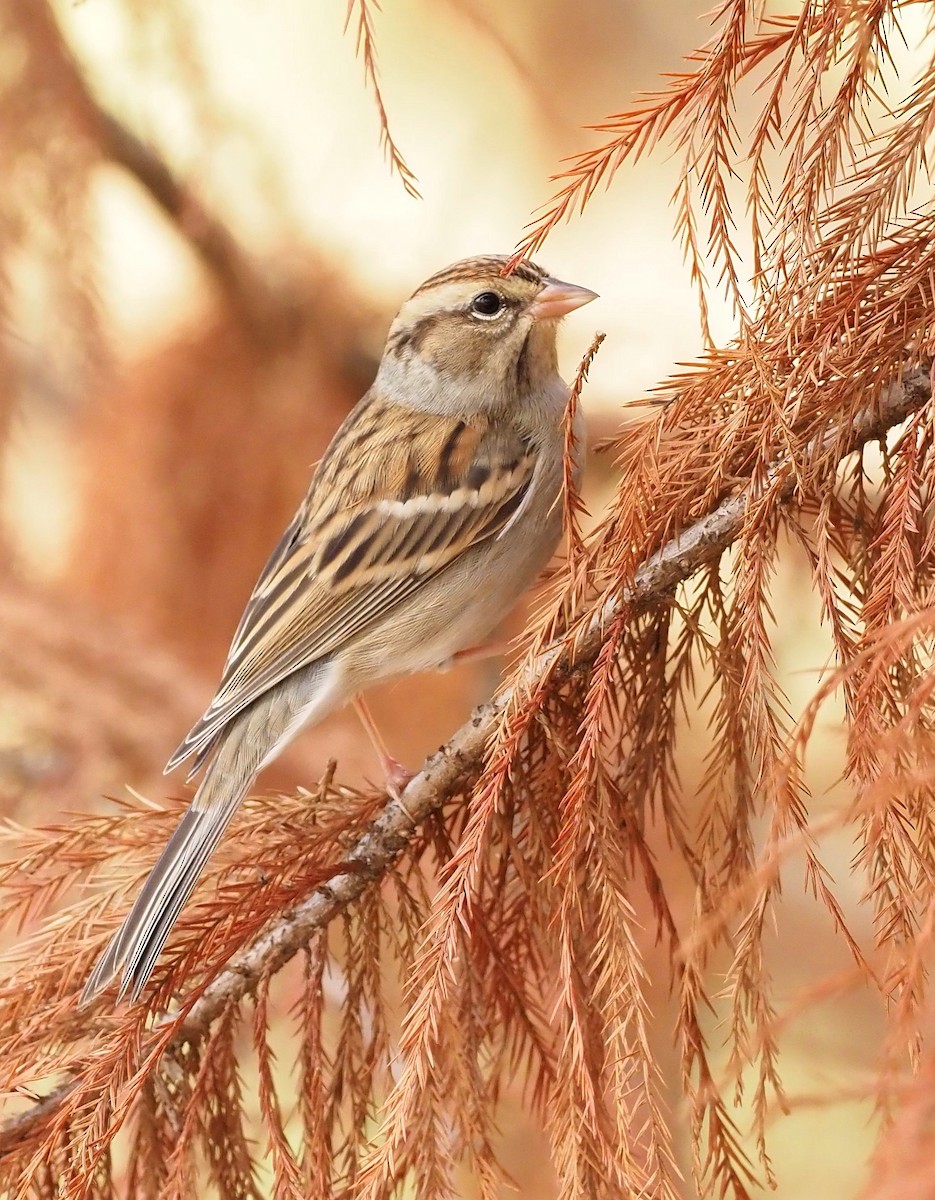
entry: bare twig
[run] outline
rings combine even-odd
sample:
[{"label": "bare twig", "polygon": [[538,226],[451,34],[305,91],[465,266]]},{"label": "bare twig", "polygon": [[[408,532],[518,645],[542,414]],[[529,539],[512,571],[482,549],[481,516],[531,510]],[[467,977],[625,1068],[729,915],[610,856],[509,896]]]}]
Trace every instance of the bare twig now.
[{"label": "bare twig", "polygon": [[[718,557],[740,534],[753,494],[749,488],[722,501],[658,550],[636,572],[631,587],[608,600],[574,647],[562,641],[551,644],[521,675],[489,702],[480,706],[444,747],[431,756],[406,788],[401,801],[391,799],[350,850],[331,878],[295,907],[279,916],[252,945],[237,956],[190,1007],[164,1020],[154,1036],[166,1040],[167,1024],[175,1024],[167,1045],[170,1050],[199,1040],[220,1014],[255,990],[259,981],[277,971],[335,917],[384,876],[413,838],[418,824],[471,785],[483,767],[487,749],[509,704],[547,673],[562,678],[591,667],[602,645],[604,628],[625,610],[636,611],[664,597],[702,566]],[[850,425],[845,436],[835,427],[808,448],[817,454],[839,443],[842,458],[885,434],[930,400],[932,388],[928,370],[913,368],[885,392],[877,406],[864,410]],[[0,1154],[6,1152],[39,1123],[49,1120],[78,1083],[73,1079],[42,1098],[35,1106],[7,1122],[0,1131]],[[773,465],[768,479],[786,501],[793,498],[797,476],[791,462],[784,457]]]},{"label": "bare twig", "polygon": [[255,337],[263,339],[289,332],[294,326],[297,313],[287,291],[272,287],[248,252],[242,247],[225,222],[207,208],[202,200],[176,176],[155,150],[88,94],[89,112],[93,114],[99,145],[107,157],[134,177],[177,228],[203,265],[219,284],[231,307],[246,329]]},{"label": "bare twig", "polygon": [[292,328],[294,313],[288,298],[272,288],[253,259],[224,222],[177,177],[153,147],[146,144],[98,101],[61,32],[48,0],[37,0],[20,8],[17,18],[26,36],[33,42],[48,65],[49,78],[53,78],[72,116],[104,157],[132,175],[176,227],[221,289],[237,317],[252,335],[263,340]]},{"label": "bare twig", "polygon": [[484,38],[488,40],[509,66],[517,80],[529,95],[542,118],[556,135],[564,134],[570,126],[570,119],[562,113],[563,89],[548,85],[541,75],[532,69],[513,43],[488,12],[475,5],[464,0],[448,0],[450,6],[462,20],[468,23]]}]

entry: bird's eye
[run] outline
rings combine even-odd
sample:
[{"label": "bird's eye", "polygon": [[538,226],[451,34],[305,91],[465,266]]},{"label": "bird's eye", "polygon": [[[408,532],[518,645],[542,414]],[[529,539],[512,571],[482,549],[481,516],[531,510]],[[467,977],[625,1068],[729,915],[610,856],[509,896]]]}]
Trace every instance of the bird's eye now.
[{"label": "bird's eye", "polygon": [[486,291],[475,296],[471,303],[471,313],[484,318],[494,318],[501,310],[503,306],[502,298],[494,291]]}]

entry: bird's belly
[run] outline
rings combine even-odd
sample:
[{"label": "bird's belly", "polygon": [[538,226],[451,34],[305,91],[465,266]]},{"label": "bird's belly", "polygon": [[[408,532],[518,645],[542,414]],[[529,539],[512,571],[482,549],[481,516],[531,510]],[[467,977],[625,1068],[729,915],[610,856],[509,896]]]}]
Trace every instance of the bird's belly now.
[{"label": "bird's belly", "polygon": [[485,641],[550,559],[561,531],[560,509],[535,531],[524,527],[521,544],[507,536],[499,546],[482,545],[420,588],[417,597],[397,605],[350,650],[346,668],[351,676],[370,682],[436,668],[462,649]]}]

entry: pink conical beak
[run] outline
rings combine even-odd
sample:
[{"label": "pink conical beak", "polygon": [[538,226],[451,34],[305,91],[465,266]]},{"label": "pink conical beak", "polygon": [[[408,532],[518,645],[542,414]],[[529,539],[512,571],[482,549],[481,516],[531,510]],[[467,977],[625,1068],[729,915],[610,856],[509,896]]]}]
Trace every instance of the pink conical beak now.
[{"label": "pink conical beak", "polygon": [[536,320],[560,318],[597,298],[597,293],[583,287],[550,278],[529,306],[528,312]]}]

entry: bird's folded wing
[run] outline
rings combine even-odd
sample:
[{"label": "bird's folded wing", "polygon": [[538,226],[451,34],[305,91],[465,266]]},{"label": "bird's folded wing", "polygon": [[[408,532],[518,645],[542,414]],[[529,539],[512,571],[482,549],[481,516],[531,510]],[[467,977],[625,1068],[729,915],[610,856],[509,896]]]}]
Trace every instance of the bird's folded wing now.
[{"label": "bird's folded wing", "polygon": [[[360,469],[342,477],[332,466],[341,449],[335,443],[318,469],[308,495],[261,574],[237,630],[215,699],[167,764],[167,772],[194,754],[196,770],[229,720],[290,673],[334,653],[477,544],[499,534],[517,514],[529,490],[536,465],[536,451],[515,432],[491,428],[481,419],[467,426],[466,422],[408,411],[394,423],[394,439],[405,438],[405,448],[374,447],[387,455],[382,464],[365,453]],[[353,414],[337,438],[361,437]]]}]

